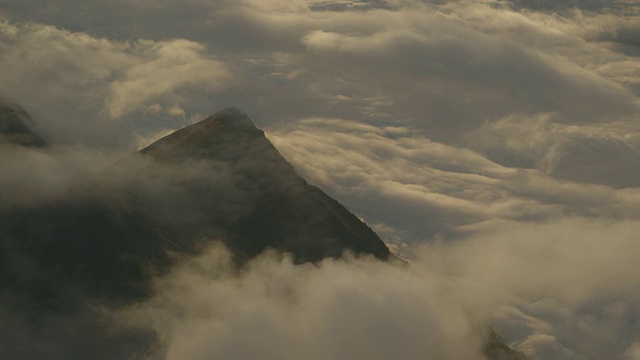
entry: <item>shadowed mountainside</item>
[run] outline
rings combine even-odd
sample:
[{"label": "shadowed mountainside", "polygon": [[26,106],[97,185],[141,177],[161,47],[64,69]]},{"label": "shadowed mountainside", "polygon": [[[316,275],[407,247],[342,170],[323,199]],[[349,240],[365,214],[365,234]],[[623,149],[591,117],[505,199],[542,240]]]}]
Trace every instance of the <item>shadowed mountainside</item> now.
[{"label": "shadowed mountainside", "polygon": [[[181,255],[193,255],[214,241],[220,241],[230,248],[240,264],[270,248],[291,254],[296,262],[318,261],[328,257],[340,257],[345,250],[357,254],[371,254],[382,260],[391,256],[386,246],[374,232],[340,204],[302,179],[247,117],[235,109],[226,109],[196,124],[175,132],[105,170],[78,188],[67,198],[34,206],[0,208],[0,255],[3,285],[32,294],[28,298],[47,303],[60,300],[55,294],[68,287],[102,297],[135,298],[146,294],[150,277],[165,272]],[[22,124],[15,121],[16,129]]]},{"label": "shadowed mountainside", "polygon": [[[178,131],[140,151],[159,162],[178,166],[190,161],[203,161],[232,165],[226,167],[234,187],[248,197],[247,212],[235,220],[218,225],[226,230],[228,237],[222,241],[237,254],[244,257],[254,257],[269,247],[292,254],[297,262],[318,261],[327,257],[340,257],[345,250],[358,254],[371,254],[381,259],[386,259],[390,256],[387,247],[371,229],[336,201],[316,187],[310,185],[296,174],[294,169],[279,153],[247,116],[233,107],[221,111],[203,121]],[[203,190],[201,200],[192,205],[200,209],[210,206],[207,200],[216,198],[215,190]],[[219,223],[212,215],[205,223],[210,224]]]},{"label": "shadowed mountainside", "polygon": [[30,130],[26,123],[32,121],[29,115],[18,105],[6,100],[0,99],[0,144],[6,142],[23,146],[33,147],[37,147],[41,148],[47,145],[43,139]]}]

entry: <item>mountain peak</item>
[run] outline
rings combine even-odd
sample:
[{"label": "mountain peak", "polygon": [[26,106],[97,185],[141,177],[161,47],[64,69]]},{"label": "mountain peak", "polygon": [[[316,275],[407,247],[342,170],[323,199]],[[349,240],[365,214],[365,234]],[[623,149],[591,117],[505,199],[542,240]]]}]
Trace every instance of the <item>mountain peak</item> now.
[{"label": "mountain peak", "polygon": [[44,147],[48,144],[27,127],[27,122],[33,122],[29,115],[22,108],[16,104],[7,100],[0,98],[0,142],[5,141],[13,144],[30,147]]},{"label": "mountain peak", "polygon": [[[247,210],[231,222],[220,225],[229,236],[222,241],[235,253],[250,257],[256,256],[266,249],[271,248],[292,254],[296,261],[319,261],[326,257],[340,257],[345,250],[360,254],[370,254],[382,259],[389,259],[389,251],[383,242],[373,231],[339,203],[301,178],[265,136],[262,130],[258,129],[247,115],[235,108],[226,108],[197,123],[175,132],[157,141],[140,152],[156,160],[178,166],[188,166],[189,162],[195,159],[225,164],[228,187],[243,194],[238,198],[223,200],[223,195],[211,192],[198,192],[197,200],[192,201],[190,206],[199,206],[205,210],[213,201],[236,205],[232,207]],[[211,217],[207,224],[219,222],[221,218]],[[216,173],[210,173],[211,179],[216,179]],[[207,213],[200,210],[196,213]]]},{"label": "mountain peak", "polygon": [[228,161],[235,161],[250,153],[257,152],[278,153],[266,138],[263,131],[257,128],[247,115],[233,106],[219,111],[204,120],[188,126],[160,139],[139,152],[150,155],[159,160],[180,161],[190,158],[204,158]]},{"label": "mountain peak", "polygon": [[238,109],[234,107],[230,107],[218,111],[214,114],[198,123],[194,124],[193,126],[204,128],[213,126],[226,128],[224,131],[231,131],[229,130],[244,132],[244,131],[253,132],[259,132],[259,130],[248,116],[247,114],[243,113]]},{"label": "mountain peak", "polygon": [[207,119],[205,121],[212,119],[226,125],[250,125],[255,128],[255,126],[248,116],[235,107],[230,107],[218,111]]}]

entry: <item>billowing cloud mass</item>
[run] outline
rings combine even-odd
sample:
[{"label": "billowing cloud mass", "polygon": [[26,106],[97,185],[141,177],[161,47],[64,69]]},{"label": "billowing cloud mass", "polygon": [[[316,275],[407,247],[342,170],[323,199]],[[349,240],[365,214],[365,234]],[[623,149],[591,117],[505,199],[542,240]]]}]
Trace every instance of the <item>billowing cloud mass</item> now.
[{"label": "billowing cloud mass", "polygon": [[161,345],[168,359],[193,358],[246,358],[291,359],[302,356],[311,359],[344,358],[354,359],[423,358],[431,359],[446,358],[480,359],[483,337],[470,321],[464,310],[455,299],[455,293],[436,278],[370,259],[339,261],[326,261],[318,265],[293,265],[289,259],[268,253],[255,261],[239,276],[229,276],[231,268],[225,253],[216,248],[209,253],[196,259],[157,285],[160,293],[149,302],[124,311],[120,316],[136,324],[152,325],[166,342]]},{"label": "billowing cloud mass", "polygon": [[554,359],[636,359],[639,339],[637,329],[640,277],[633,270],[639,245],[636,238],[640,222],[590,222],[574,218],[545,225],[523,225],[512,222],[482,226],[480,236],[454,245],[438,242],[427,245],[410,265],[394,265],[369,259],[328,260],[316,265],[294,266],[289,259],[267,253],[236,276],[224,252],[218,247],[191,261],[157,284],[158,293],[152,300],[125,310],[116,316],[127,320],[127,324],[154,328],[164,341],[160,347],[169,359],[192,358],[247,358],[292,359],[303,355],[310,359],[344,358],[355,359],[481,359],[483,325],[489,318],[514,347],[535,358]]},{"label": "billowing cloud mass", "polygon": [[[299,266],[278,254],[265,255],[240,274],[229,268],[223,250],[217,247],[157,280],[157,294],[148,301],[103,316],[118,325],[156,332],[161,342],[150,350],[171,359],[202,358],[304,358],[483,358],[479,349],[490,325],[512,346],[535,359],[640,359],[640,279],[634,270],[640,211],[640,8],[634,0],[553,1],[537,0],[375,0],[366,1],[274,0],[210,1],[198,0],[90,1],[0,0],[0,95],[20,103],[37,121],[37,132],[56,147],[33,150],[0,147],[0,202],[31,205],[67,197],[81,180],[128,152],[225,107],[236,106],[249,115],[300,174],[365,219],[397,253],[411,260],[405,268],[361,258]],[[39,334],[24,334],[50,350],[53,330],[62,320],[56,319]],[[176,171],[164,169],[157,176],[177,176]]]}]

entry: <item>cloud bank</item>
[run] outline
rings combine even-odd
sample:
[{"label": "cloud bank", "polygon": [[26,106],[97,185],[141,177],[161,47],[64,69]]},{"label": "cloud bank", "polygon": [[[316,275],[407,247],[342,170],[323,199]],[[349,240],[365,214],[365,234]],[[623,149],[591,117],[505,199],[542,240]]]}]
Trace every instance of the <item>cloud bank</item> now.
[{"label": "cloud bank", "polygon": [[159,333],[162,344],[156,349],[169,359],[225,357],[281,359],[310,358],[389,359],[444,358],[483,359],[481,348],[486,335],[483,325],[491,321],[513,347],[536,359],[598,359],[603,358],[636,359],[638,343],[636,319],[640,313],[639,277],[632,270],[636,260],[638,222],[588,222],[581,219],[569,219],[550,224],[523,226],[512,222],[483,226],[482,233],[454,244],[443,242],[427,245],[410,265],[395,265],[367,259],[327,260],[317,265],[296,266],[286,257],[275,254],[265,254],[240,273],[233,271],[224,249],[214,247],[207,253],[187,263],[157,284],[157,294],[153,299],[123,311],[119,316],[138,326],[149,326]]}]

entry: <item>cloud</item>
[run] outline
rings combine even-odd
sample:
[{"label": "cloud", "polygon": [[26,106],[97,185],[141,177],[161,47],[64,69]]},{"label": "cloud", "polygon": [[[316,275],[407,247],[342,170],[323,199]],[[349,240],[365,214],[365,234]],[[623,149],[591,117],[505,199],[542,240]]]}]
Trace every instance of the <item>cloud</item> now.
[{"label": "cloud", "polygon": [[486,223],[454,242],[435,242],[424,246],[408,264],[392,264],[364,257],[324,261],[318,264],[293,265],[289,257],[268,252],[241,269],[234,266],[227,251],[219,246],[212,246],[199,256],[183,261],[166,277],[155,279],[155,293],[150,299],[122,307],[105,307],[94,303],[89,312],[45,318],[37,331],[16,313],[6,314],[2,329],[7,330],[8,325],[22,336],[12,345],[25,344],[21,353],[6,352],[21,349],[4,343],[0,353],[39,356],[44,348],[51,358],[97,354],[105,358],[165,358],[257,357],[285,359],[304,357],[312,359],[341,358],[448,358],[483,359],[481,348],[487,335],[486,326],[495,327],[511,346],[537,359],[579,359],[624,358],[637,353],[637,318],[640,313],[639,276],[633,271],[636,260],[638,221],[594,221],[577,218],[567,218],[548,224],[525,224],[514,222]]},{"label": "cloud", "polygon": [[607,185],[618,188],[635,187],[640,183],[640,173],[636,172],[634,164],[638,162],[638,145],[632,134],[637,133],[636,126],[632,124],[607,123],[605,129],[602,124],[577,126],[554,123],[555,114],[543,114],[536,116],[514,115],[488,123],[476,130],[468,133],[465,145],[481,152],[490,158],[506,166],[538,169],[545,173],[555,177],[581,183],[594,183]]},{"label": "cloud", "polygon": [[121,316],[136,324],[151,324],[164,341],[161,348],[166,350],[166,359],[188,358],[233,357],[280,359],[306,358],[311,359],[339,358],[368,359],[457,358],[480,359],[481,333],[474,334],[464,310],[452,301],[454,295],[435,278],[424,278],[403,268],[370,259],[343,261],[325,261],[318,265],[293,265],[289,258],[267,254],[251,263],[249,267],[236,276],[229,276],[230,268],[225,253],[215,248],[208,253],[188,263],[168,278],[159,282],[157,297],[124,311]]},{"label": "cloud", "polygon": [[[379,127],[341,119],[307,119],[267,133],[270,139],[304,176],[344,202],[371,222],[382,223],[402,231],[407,241],[414,242],[439,234],[447,236],[458,231],[458,227],[494,219],[507,219],[537,222],[568,215],[613,218],[634,218],[640,206],[637,187],[617,190],[609,186],[575,182],[592,179],[615,184],[626,180],[633,184],[636,174],[632,172],[593,171],[590,179],[585,172],[598,166],[607,166],[616,156],[587,159],[574,152],[574,148],[594,146],[594,137],[603,138],[601,146],[615,149],[624,139],[624,131],[609,138],[597,127],[578,127],[549,124],[548,116],[540,116],[538,120],[510,118],[487,125],[477,132],[469,134],[470,145],[503,161],[504,166],[492,161],[481,153],[432,141],[415,129],[399,127]],[[575,181],[556,179],[563,171]],[[625,145],[626,154],[634,154],[631,145]],[[629,162],[623,151],[619,164]]]},{"label": "cloud", "polygon": [[169,118],[147,113],[145,117],[139,115],[146,105],[162,104],[168,108],[187,104],[230,84],[233,76],[224,64],[206,51],[202,44],[182,39],[159,41],[115,41],[39,24],[13,24],[5,22],[0,25],[5,35],[0,42],[3,54],[2,60],[3,93],[20,102],[37,120],[44,135],[55,143],[82,143],[103,147],[115,147],[130,146],[160,129],[175,128],[184,125],[185,114],[168,112]]},{"label": "cloud", "polygon": [[511,345],[536,359],[599,359],[603,357],[622,358],[636,349],[635,319],[640,312],[639,278],[632,270],[636,260],[638,222],[614,221],[606,222],[569,218],[546,225],[509,222],[482,225],[482,232],[454,243],[440,242],[427,245],[409,265],[396,265],[363,258],[324,261],[316,265],[293,265],[288,257],[272,253],[263,255],[238,273],[232,266],[224,249],[214,247],[204,254],[187,262],[156,284],[157,293],[151,300],[122,310],[115,318],[133,326],[148,326],[159,334],[161,341],[153,355],[167,358],[256,357],[287,359],[303,356],[310,359],[343,358],[449,358],[482,359],[481,346],[486,333],[482,324],[495,326]]},{"label": "cloud", "polygon": [[107,111],[112,118],[118,118],[129,112],[140,109],[142,105],[154,100],[163,100],[186,88],[199,88],[210,91],[228,84],[231,78],[231,74],[222,62],[211,59],[206,59],[203,55],[204,47],[197,43],[185,40],[176,40],[171,42],[142,44],[145,55],[150,57],[127,69],[122,80],[114,80],[109,87],[109,99],[107,103]]},{"label": "cloud", "polygon": [[[131,149],[233,104],[249,114],[301,173],[354,210],[409,255],[421,257],[406,271],[360,259],[296,268],[285,258],[267,255],[243,275],[221,266],[204,275],[201,265],[187,265],[159,283],[177,291],[168,294],[159,287],[157,297],[132,311],[138,320],[150,319],[172,357],[184,351],[195,356],[268,349],[273,357],[289,355],[297,349],[326,355],[315,344],[338,344],[356,357],[368,338],[395,342],[407,355],[422,348],[385,313],[388,303],[401,308],[394,314],[416,333],[445,340],[432,345],[442,356],[477,354],[478,332],[468,313],[492,323],[511,345],[538,358],[637,358],[640,341],[637,336],[638,284],[633,274],[634,234],[640,212],[639,134],[638,8],[633,2],[606,0],[584,1],[201,1],[26,1],[0,0],[0,65],[0,91],[24,106],[41,125],[47,141],[85,146],[59,147],[51,153],[37,150],[1,150],[0,186],[17,190],[2,193],[2,204],[37,204],[66,197],[84,175],[77,168],[105,163],[112,154],[94,148]],[[222,175],[202,185],[225,188],[231,198],[238,196],[225,169],[214,164],[191,163],[175,169],[135,161],[131,165],[151,174],[106,186],[114,191],[131,185],[143,196],[152,197],[154,187],[169,189],[168,197],[155,203],[161,216],[181,225],[198,218],[200,212],[171,213],[171,209],[196,200],[179,187],[208,170]],[[352,344],[339,342],[340,326],[370,324]],[[243,213],[241,196],[222,212],[231,216]],[[263,341],[240,346],[243,331]],[[286,292],[263,288],[269,282],[290,286]],[[376,332],[376,320],[399,333]],[[37,343],[50,345],[51,332],[43,331]],[[312,305],[335,315],[322,318]],[[426,251],[415,250],[416,244],[427,240]],[[414,301],[429,305],[422,313]],[[212,347],[201,329],[210,331]],[[456,320],[451,325],[439,313]],[[459,350],[447,348],[453,339]],[[219,300],[226,312],[213,305]]]},{"label": "cloud", "polygon": [[[547,47],[527,46],[526,37],[545,38],[539,24],[544,21],[557,31],[565,31],[563,22],[554,20],[550,17],[528,17],[505,10],[497,10],[482,5],[456,7],[452,5],[454,14],[438,14],[437,9],[423,8],[356,15],[373,20],[367,27],[360,27],[358,32],[336,21],[333,31],[312,31],[301,39],[311,52],[332,66],[322,70],[332,73],[336,79],[347,79],[356,83],[367,83],[370,87],[382,89],[391,97],[396,117],[408,116],[414,120],[414,125],[425,127],[439,139],[449,139],[457,134],[474,129],[484,121],[516,112],[529,112],[536,108],[538,112],[559,112],[557,121],[575,123],[603,121],[603,116],[618,117],[637,113],[638,109],[634,95],[617,84],[594,73]],[[471,21],[489,16],[498,18],[483,26]],[[564,34],[558,41],[575,42],[571,34]],[[515,37],[499,35],[508,28],[516,33]],[[346,93],[358,95],[359,88],[353,85]],[[576,52],[576,46],[571,43],[572,51]],[[411,109],[419,109],[421,116]]]},{"label": "cloud", "polygon": [[[225,106],[234,105],[255,116],[260,125],[316,116],[358,119],[383,125],[408,125],[428,131],[432,139],[456,146],[467,133],[493,121],[516,116],[534,118],[540,114],[555,114],[551,121],[559,124],[631,123],[638,112],[633,34],[637,33],[637,20],[633,13],[607,12],[568,13],[562,16],[542,12],[522,11],[506,2],[368,2],[366,6],[355,3],[290,1],[258,2],[120,2],[83,6],[84,11],[100,13],[101,27],[76,23],[69,10],[77,5],[70,0],[49,8],[61,17],[49,17],[54,24],[79,30],[71,33],[57,29],[57,33],[103,41],[104,45],[73,49],[73,54],[94,53],[74,66],[57,66],[57,70],[72,67],[64,97],[46,93],[36,103],[26,92],[52,72],[35,72],[22,87],[17,79],[3,91],[18,93],[14,98],[37,115],[55,114],[58,124],[69,118],[101,119],[95,124],[104,133],[103,116],[122,116],[142,139],[130,140],[145,143],[154,134],[178,127],[179,118],[140,113],[140,108],[158,103],[165,107],[179,104],[190,120],[195,113],[205,115]],[[34,16],[30,6],[6,5],[9,17]],[[63,52],[40,57],[37,64],[68,64]],[[22,62],[14,60],[5,64],[8,74],[26,74],[26,70],[15,67]],[[57,137],[89,137],[82,132],[56,131]],[[98,68],[90,76],[82,71],[88,63]],[[108,54],[90,51],[107,46]],[[94,92],[93,102],[80,95]],[[65,39],[48,39],[65,47]],[[79,86],[88,79],[95,79],[92,85]],[[14,31],[23,26],[6,23]],[[85,142],[99,142],[97,134]],[[111,65],[100,67],[108,59],[114,59]],[[26,42],[15,48],[31,48]],[[17,37],[13,41],[24,41],[28,36]],[[132,13],[141,18],[133,21]]]},{"label": "cloud", "polygon": [[[638,311],[637,277],[632,270],[635,257],[629,250],[636,247],[635,235],[638,221],[596,221],[574,218],[543,225],[515,223],[484,225],[485,234],[471,236],[472,241],[456,244],[436,244],[425,249],[424,263],[443,270],[450,276],[462,278],[475,289],[468,294],[471,302],[477,303],[483,294],[510,300],[498,306],[492,316],[500,333],[521,336],[513,345],[536,358],[571,359],[579,358],[594,359],[605,357],[622,358],[627,349],[632,348],[637,336],[635,317]],[[489,304],[498,304],[486,298]]]},{"label": "cloud", "polygon": [[555,167],[562,150],[563,140],[557,135],[557,131],[560,126],[551,124],[554,114],[541,114],[534,117],[513,115],[492,122],[488,122],[478,129],[467,134],[466,145],[483,153],[498,162],[506,166],[524,168],[534,168],[539,169],[546,173],[551,173]]},{"label": "cloud", "polygon": [[29,148],[5,145],[0,145],[0,161],[1,165],[0,180],[0,210],[4,211],[13,207],[28,207],[37,206],[61,200],[79,192],[93,173],[110,163],[112,154],[98,151],[92,148],[82,147],[69,147],[59,146],[47,149]]},{"label": "cloud", "polygon": [[536,10],[545,10],[572,9],[574,8],[586,10],[598,10],[616,8],[623,8],[635,5],[633,1],[625,0],[564,0],[560,1],[544,0],[517,0],[513,1],[515,5]]}]

